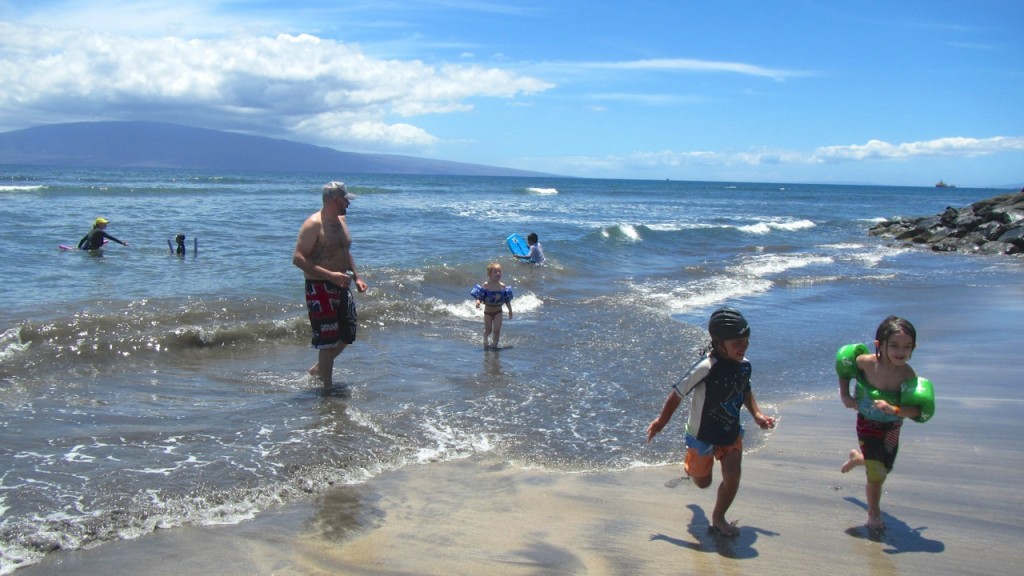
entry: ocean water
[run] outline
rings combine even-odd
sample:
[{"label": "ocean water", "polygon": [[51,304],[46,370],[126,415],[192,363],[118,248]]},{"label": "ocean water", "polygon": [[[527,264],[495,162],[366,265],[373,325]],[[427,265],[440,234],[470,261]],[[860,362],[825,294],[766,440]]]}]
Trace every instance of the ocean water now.
[{"label": "ocean water", "polygon": [[[279,504],[312,497],[332,485],[366,482],[385,471],[484,453],[514,465],[572,472],[657,465],[681,460],[684,406],[659,440],[647,446],[643,433],[673,384],[700,355],[707,316],[722,304],[742,309],[752,326],[753,387],[763,410],[785,421],[785,402],[836,394],[831,362],[838,344],[870,340],[877,322],[890,313],[925,318],[918,331],[946,330],[935,307],[955,306],[968,288],[1020,298],[1024,267],[1021,259],[936,253],[867,236],[870,225],[885,217],[930,215],[998,194],[1003,190],[526,178],[371,176],[331,174],[227,174],[163,170],[95,170],[1,167],[0,218],[5,256],[0,262],[0,574],[8,574],[56,549],[78,549],[185,525],[237,524]],[[349,210],[354,257],[371,290],[358,296],[359,339],[338,358],[335,389],[324,390],[305,373],[316,357],[310,348],[301,273],[290,260],[300,222],[320,206],[319,186],[341,178],[357,196]],[[514,319],[504,321],[501,350],[482,349],[482,316],[467,294],[491,261],[500,261],[515,293]],[[111,220],[108,231],[131,246],[110,245],[99,254],[57,250],[57,244],[76,244],[99,215]],[[549,262],[541,266],[517,263],[503,243],[511,232],[538,233]],[[179,232],[198,240],[198,254],[170,255],[166,241]],[[755,451],[767,436],[747,419],[747,448]],[[913,364],[926,376],[930,358],[924,343]]]}]

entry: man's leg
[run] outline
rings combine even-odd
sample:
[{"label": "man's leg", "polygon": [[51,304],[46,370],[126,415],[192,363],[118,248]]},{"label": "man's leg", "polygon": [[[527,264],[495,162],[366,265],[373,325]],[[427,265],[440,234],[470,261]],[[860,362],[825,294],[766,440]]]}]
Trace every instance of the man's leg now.
[{"label": "man's leg", "polygon": [[348,345],[341,342],[333,348],[318,349],[318,356],[317,363],[309,369],[309,373],[320,378],[325,388],[329,388],[333,387],[333,370],[335,359]]}]

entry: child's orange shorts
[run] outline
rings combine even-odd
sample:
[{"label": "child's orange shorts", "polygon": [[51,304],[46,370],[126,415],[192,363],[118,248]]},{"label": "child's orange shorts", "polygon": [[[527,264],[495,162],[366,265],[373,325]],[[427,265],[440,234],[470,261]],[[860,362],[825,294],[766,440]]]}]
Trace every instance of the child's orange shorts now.
[{"label": "child's orange shorts", "polygon": [[720,460],[727,454],[738,451],[742,453],[743,445],[743,438],[742,434],[737,437],[735,442],[729,445],[713,445],[705,443],[688,434],[686,440],[687,448],[684,463],[684,469],[688,476],[700,478],[710,476],[713,468],[714,460]]}]

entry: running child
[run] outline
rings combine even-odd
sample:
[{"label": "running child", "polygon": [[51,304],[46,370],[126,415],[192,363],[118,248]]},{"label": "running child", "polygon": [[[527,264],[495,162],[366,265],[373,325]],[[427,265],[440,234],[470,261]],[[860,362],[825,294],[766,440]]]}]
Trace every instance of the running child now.
[{"label": "running child", "polygon": [[761,414],[750,385],[751,363],[744,357],[749,344],[750,326],[739,311],[723,307],[712,314],[708,326],[711,342],[704,355],[672,389],[667,398],[660,414],[646,429],[648,443],[666,426],[684,397],[692,392],[691,408],[686,428],[686,452],[683,469],[700,489],[710,487],[715,458],[721,462],[722,480],[719,487],[709,530],[721,536],[737,536],[740,528],[727,521],[725,516],[739,490],[744,431],[740,420],[740,407],[745,406],[756,424],[763,429],[774,428],[776,419]]},{"label": "running child", "polygon": [[487,267],[488,280],[483,284],[476,284],[469,294],[476,300],[476,307],[484,306],[484,331],[483,336],[484,348],[487,349],[488,337],[493,335],[492,339],[493,347],[497,350],[503,321],[502,314],[502,305],[506,306],[508,311],[508,318],[512,320],[513,314],[511,303],[514,296],[511,288],[501,282],[502,269],[500,264],[492,262]]},{"label": "running child", "polygon": [[[931,383],[923,378],[919,378],[908,363],[916,346],[916,330],[910,322],[897,316],[889,316],[878,326],[874,343],[875,353],[871,354],[865,344],[852,344],[841,347],[837,353],[836,360],[840,399],[847,408],[858,410],[856,425],[859,448],[850,451],[848,459],[839,469],[844,473],[862,464],[866,469],[867,529],[882,531],[885,527],[880,506],[883,484],[894,465],[899,445],[899,437],[904,417],[921,422],[928,420],[934,412],[934,401]],[[850,380],[857,380],[855,396],[850,393]]]}]

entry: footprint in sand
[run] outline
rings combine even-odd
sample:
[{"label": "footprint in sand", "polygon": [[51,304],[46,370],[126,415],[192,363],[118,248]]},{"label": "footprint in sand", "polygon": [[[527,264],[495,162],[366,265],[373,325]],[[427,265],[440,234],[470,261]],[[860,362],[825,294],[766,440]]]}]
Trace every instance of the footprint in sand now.
[{"label": "footprint in sand", "polygon": [[690,481],[688,476],[684,476],[679,478],[674,478],[668,481],[664,485],[668,488],[674,488],[686,481]]}]

